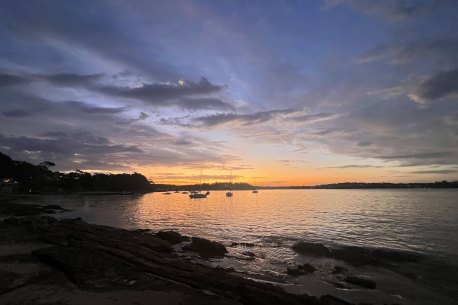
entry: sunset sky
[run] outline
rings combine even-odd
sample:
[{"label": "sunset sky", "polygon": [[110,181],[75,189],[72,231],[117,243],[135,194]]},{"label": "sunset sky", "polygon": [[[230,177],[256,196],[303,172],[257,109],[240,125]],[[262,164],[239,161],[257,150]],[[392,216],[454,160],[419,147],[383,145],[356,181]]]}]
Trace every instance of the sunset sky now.
[{"label": "sunset sky", "polygon": [[38,163],[48,160],[56,163],[56,170],[83,170],[101,172],[139,172],[158,183],[197,183],[202,168],[205,182],[228,181],[231,169],[235,181],[272,185],[306,185],[350,181],[381,182],[416,182],[458,179],[458,0],[402,0],[217,1],[93,1],[36,1],[0,0],[0,151],[15,159]]}]

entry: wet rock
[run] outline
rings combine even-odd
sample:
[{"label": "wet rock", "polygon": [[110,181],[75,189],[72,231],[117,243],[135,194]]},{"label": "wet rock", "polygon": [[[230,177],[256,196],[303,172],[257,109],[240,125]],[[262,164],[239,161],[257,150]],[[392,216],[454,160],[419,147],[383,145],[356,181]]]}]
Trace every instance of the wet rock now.
[{"label": "wet rock", "polygon": [[374,264],[376,263],[376,259],[371,254],[368,250],[361,247],[355,247],[351,246],[332,250],[332,257],[335,259],[344,261],[355,265]]},{"label": "wet rock", "polygon": [[320,301],[324,302],[328,305],[351,305],[351,303],[345,301],[330,295],[325,295],[321,297],[320,296]]},{"label": "wet rock", "polygon": [[315,267],[308,263],[294,267],[288,267],[286,272],[288,273],[286,274],[293,276],[297,276],[306,275],[314,272],[316,269]]},{"label": "wet rock", "polygon": [[344,280],[348,283],[362,287],[370,289],[375,289],[376,287],[376,283],[370,279],[366,277],[356,276],[348,275],[350,276],[346,276]]},{"label": "wet rock", "polygon": [[8,271],[0,270],[0,294],[6,293],[8,291],[14,289],[15,285],[16,287],[17,285],[15,282],[21,277],[19,275]]},{"label": "wet rock", "polygon": [[42,209],[47,210],[64,210],[61,206],[57,205],[46,205],[42,207],[44,208]]},{"label": "wet rock", "polygon": [[[268,283],[255,281],[228,272],[234,269],[213,268],[200,264],[190,263],[188,260],[162,250],[171,248],[169,243],[145,232],[127,230],[89,224],[80,220],[57,220],[53,222],[46,218],[34,217],[27,217],[20,220],[0,221],[0,236],[15,236],[14,240],[27,238],[27,242],[40,243],[40,248],[31,249],[31,261],[38,262],[47,268],[45,273],[32,281],[32,285],[19,281],[14,274],[0,274],[0,287],[14,288],[16,293],[13,304],[28,304],[27,300],[33,300],[34,305],[47,303],[50,295],[55,296],[55,304],[69,304],[72,291],[96,293],[103,292],[109,293],[113,292],[127,294],[134,291],[143,291],[166,297],[171,294],[187,297],[180,303],[195,304],[232,305],[237,304],[263,305],[272,304],[297,305],[322,305],[345,304],[329,298],[319,299],[305,294],[297,295],[287,293],[283,288]],[[223,245],[200,238],[193,238],[191,246],[205,253],[223,255],[227,252]],[[26,255],[22,257],[7,257],[6,261],[17,260],[28,260]],[[49,292],[48,296],[41,294],[41,290]],[[39,287],[40,291],[33,291],[33,287]],[[0,294],[0,304],[6,303],[2,299]],[[168,304],[165,298],[160,304]],[[9,238],[1,242],[10,242]],[[179,304],[171,301],[170,304]]]},{"label": "wet rock", "polygon": [[318,243],[305,242],[301,241],[293,245],[292,249],[297,253],[304,255],[316,256],[318,257],[325,256],[329,256],[330,252],[328,248],[322,244]]},{"label": "wet rock", "polygon": [[53,205],[43,206],[32,204],[21,204],[5,202],[0,202],[0,215],[15,216],[26,216],[46,214],[51,214],[59,212],[66,210],[57,205]]},{"label": "wet rock", "polygon": [[85,247],[71,246],[55,246],[33,251],[31,254],[44,263],[56,269],[63,271],[72,282],[82,289],[97,291],[105,291],[129,288],[134,283],[137,288],[146,288],[154,285],[155,280],[159,285],[161,281],[153,276],[139,272],[137,268],[118,258],[108,255],[103,252]]},{"label": "wet rock", "polygon": [[155,235],[159,238],[168,242],[172,244],[178,244],[184,241],[189,240],[189,237],[181,235],[180,233],[173,231],[160,231]]},{"label": "wet rock", "polygon": [[384,249],[374,249],[361,247],[351,246],[336,249],[332,249],[330,256],[335,259],[344,261],[354,265],[384,265],[394,263],[416,262],[420,259],[420,255],[411,252],[394,250]]},{"label": "wet rock", "polygon": [[348,272],[348,269],[344,267],[340,266],[334,266],[332,273],[333,274],[340,274]]},{"label": "wet rock", "polygon": [[203,238],[193,237],[191,239],[191,244],[184,247],[183,249],[186,250],[195,252],[199,253],[202,257],[222,257],[228,252],[224,245],[217,242],[211,241]]},{"label": "wet rock", "polygon": [[253,247],[256,245],[253,243],[243,242],[237,243],[239,242],[232,242],[230,246],[233,247],[237,246],[248,247]]},{"label": "wet rock", "polygon": [[243,255],[254,258],[255,256],[256,255],[252,252],[248,251],[246,251],[242,252]]}]

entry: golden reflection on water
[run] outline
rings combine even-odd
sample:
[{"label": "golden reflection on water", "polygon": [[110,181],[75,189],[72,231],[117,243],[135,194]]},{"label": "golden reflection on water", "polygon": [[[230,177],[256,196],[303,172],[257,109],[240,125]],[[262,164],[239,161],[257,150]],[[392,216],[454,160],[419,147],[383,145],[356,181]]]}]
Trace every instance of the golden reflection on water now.
[{"label": "golden reflection on water", "polygon": [[185,234],[203,236],[222,241],[241,241],[263,243],[278,238],[278,243],[286,242],[296,239],[308,239],[347,244],[381,246],[417,250],[449,246],[437,244],[439,236],[453,229],[456,233],[458,218],[457,208],[453,203],[457,191],[400,190],[261,190],[257,195],[247,191],[235,191],[233,197],[228,198],[223,191],[213,191],[207,199],[189,199],[188,195],[175,193],[164,195],[160,193],[151,193],[139,198],[130,220],[135,222],[135,227],[150,228],[154,230],[167,229],[177,230]]},{"label": "golden reflection on water", "polygon": [[401,189],[397,190],[260,190],[258,194],[254,194],[249,191],[235,191],[233,197],[227,198],[224,191],[212,191],[207,199],[189,199],[188,195],[177,193],[166,195],[155,193],[133,196],[43,196],[33,199],[34,204],[58,204],[70,210],[56,217],[80,217],[91,223],[129,228],[137,228],[157,230],[172,229],[187,235],[200,236],[224,242],[252,242],[275,251],[288,248],[296,241],[301,239],[340,244],[385,247],[435,253],[458,259],[458,190]]}]

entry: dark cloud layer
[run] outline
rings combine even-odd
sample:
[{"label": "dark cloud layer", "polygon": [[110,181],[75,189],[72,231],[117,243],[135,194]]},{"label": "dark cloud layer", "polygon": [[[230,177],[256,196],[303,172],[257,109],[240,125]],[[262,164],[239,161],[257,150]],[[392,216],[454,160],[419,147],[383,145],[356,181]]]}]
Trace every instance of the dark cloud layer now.
[{"label": "dark cloud layer", "polygon": [[365,14],[382,17],[394,21],[401,21],[431,12],[437,10],[449,7],[454,5],[454,0],[423,0],[418,1],[398,0],[387,0],[383,1],[375,0],[327,0],[328,6],[333,6],[339,4],[345,4]]},{"label": "dark cloud layer", "polygon": [[415,100],[419,102],[425,103],[433,101],[437,99],[448,97],[452,97],[456,98],[458,94],[458,68],[453,70],[445,71],[435,74],[422,83],[411,93],[411,97]]},{"label": "dark cloud layer", "polygon": [[222,86],[211,84],[206,78],[202,77],[199,82],[185,81],[181,81],[177,84],[173,83],[161,83],[141,84],[140,86],[131,88],[125,87],[106,86],[99,88],[99,91],[113,96],[138,99],[150,103],[155,104],[174,99],[190,96],[208,94],[222,90]]},{"label": "dark cloud layer", "polygon": [[226,124],[226,123],[235,122],[240,124],[243,126],[248,126],[263,123],[271,120],[278,115],[289,114],[296,111],[289,109],[285,110],[277,110],[263,111],[250,114],[224,113],[215,114],[206,116],[198,117],[194,119],[194,122],[198,124],[198,126],[209,127]]},{"label": "dark cloud layer", "polygon": [[[181,81],[178,83],[157,83],[141,84],[136,87],[103,86],[97,83],[105,77],[103,74],[94,74],[84,75],[69,73],[62,73],[60,74],[0,74],[0,87],[6,87],[22,85],[40,81],[44,81],[54,86],[60,87],[77,88],[81,88],[105,94],[112,97],[123,98],[129,98],[139,100],[151,105],[166,107],[176,107],[187,110],[219,110],[221,111],[234,110],[234,106],[215,97],[209,97],[207,95],[224,90],[225,86],[211,84],[206,78],[202,77],[198,82],[188,81]],[[100,111],[104,111],[100,106]],[[122,112],[122,108],[119,108],[120,112]]]},{"label": "dark cloud layer", "polygon": [[358,58],[358,62],[363,63],[371,62],[379,60],[387,60],[393,64],[405,64],[416,59],[433,59],[436,63],[438,62],[443,64],[458,63],[458,39],[441,39],[431,40],[424,39],[410,42],[396,42],[389,44],[379,46],[367,52]]},{"label": "dark cloud layer", "polygon": [[5,87],[18,85],[25,84],[38,81],[45,81],[57,86],[72,87],[82,87],[91,88],[95,86],[95,82],[101,79],[103,76],[102,74],[82,75],[72,73],[52,74],[25,74],[21,73],[15,74],[10,74],[4,73],[0,75],[0,87]]}]

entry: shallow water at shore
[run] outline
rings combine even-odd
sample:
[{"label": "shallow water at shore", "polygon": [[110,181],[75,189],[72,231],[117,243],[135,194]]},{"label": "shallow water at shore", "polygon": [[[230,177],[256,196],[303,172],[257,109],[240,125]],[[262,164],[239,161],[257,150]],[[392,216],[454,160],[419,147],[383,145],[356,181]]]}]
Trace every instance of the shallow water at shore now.
[{"label": "shallow water at shore", "polygon": [[[402,266],[403,270],[394,273],[390,270],[373,267],[362,267],[352,268],[353,272],[373,278],[381,288],[376,291],[339,289],[330,284],[330,268],[341,263],[330,259],[304,258],[295,254],[291,247],[297,240],[304,240],[320,242],[329,246],[352,245],[363,247],[379,247],[417,252],[430,257],[432,261],[456,265],[458,258],[458,190],[445,190],[416,189],[412,190],[261,190],[257,195],[247,191],[236,191],[233,198],[226,198],[224,192],[213,191],[207,199],[194,200],[184,194],[174,193],[167,195],[161,193],[127,196],[43,196],[21,200],[41,204],[58,204],[72,211],[61,213],[58,217],[80,217],[89,222],[126,228],[145,228],[153,230],[172,229],[186,235],[200,236],[222,242],[228,246],[231,258],[216,261],[215,264],[232,267],[254,277],[285,282],[290,290],[304,291],[313,294],[327,292],[354,301],[373,299],[391,303],[414,304],[423,299],[429,302],[447,303],[447,299],[441,299],[441,294],[424,289],[401,274],[408,274],[410,266]],[[314,275],[288,279],[284,274],[287,266],[307,262],[319,268]],[[409,301],[413,296],[398,296],[401,291],[416,291],[414,301]],[[429,276],[436,271],[432,266],[416,277]],[[244,251],[254,252],[256,259],[248,260],[242,255]],[[236,246],[235,242],[253,243],[254,247]],[[440,274],[432,274],[432,278],[441,278]]]}]

